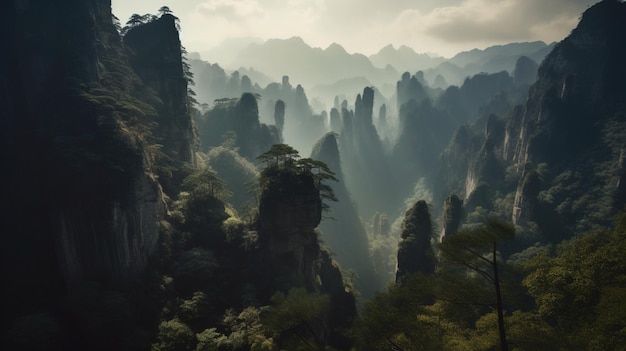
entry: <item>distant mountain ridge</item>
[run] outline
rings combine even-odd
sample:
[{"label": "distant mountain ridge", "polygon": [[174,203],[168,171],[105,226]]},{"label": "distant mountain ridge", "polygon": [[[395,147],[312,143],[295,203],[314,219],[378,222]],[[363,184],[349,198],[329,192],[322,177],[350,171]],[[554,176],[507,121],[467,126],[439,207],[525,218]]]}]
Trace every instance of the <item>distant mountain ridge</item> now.
[{"label": "distant mountain ridge", "polygon": [[547,55],[554,45],[554,43],[548,45],[542,41],[536,41],[532,42],[512,43],[501,45],[496,45],[488,47],[482,50],[476,49],[461,52],[449,59],[450,62],[461,67],[466,67],[472,65],[479,65],[488,62],[506,58],[515,57],[515,61],[520,56],[527,56],[539,62]]},{"label": "distant mountain ridge", "polygon": [[[366,78],[371,84],[382,88],[387,84],[393,84],[403,72],[411,72],[424,71],[426,80],[433,84],[439,74],[447,84],[461,85],[465,78],[481,72],[492,73],[504,71],[513,72],[517,59],[521,56],[527,56],[537,62],[541,62],[554,45],[539,41],[531,42],[513,43],[492,46],[487,48],[461,52],[449,59],[416,52],[411,48],[405,45],[396,48],[392,45],[388,45],[369,57],[359,53],[348,53],[340,44],[334,43],[324,49],[310,46],[301,37],[292,37],[288,39],[270,39],[264,42],[252,42],[235,54],[230,62],[221,64],[229,69],[252,68],[278,81],[284,75],[310,89],[320,86],[327,86],[337,82],[359,78]],[[214,62],[209,56],[203,59]]]},{"label": "distant mountain ridge", "polygon": [[434,56],[424,53],[418,53],[408,46],[403,45],[396,49],[393,45],[389,44],[380,50],[375,54],[369,56],[370,61],[377,67],[383,68],[389,65],[400,71],[413,71],[416,67],[420,67],[422,70],[430,68],[434,68],[446,60],[445,58],[438,56]]},{"label": "distant mountain ridge", "polygon": [[242,50],[236,59],[230,64],[234,67],[252,67],[278,80],[283,76],[287,75],[295,82],[303,84],[303,86],[312,87],[316,85],[333,83],[340,80],[357,77],[366,77],[373,83],[394,79],[398,75],[397,71],[389,71],[375,67],[365,55],[348,53],[341,45],[334,43],[325,49],[311,47],[299,37],[293,37],[289,39],[271,39],[261,44],[252,44]]}]

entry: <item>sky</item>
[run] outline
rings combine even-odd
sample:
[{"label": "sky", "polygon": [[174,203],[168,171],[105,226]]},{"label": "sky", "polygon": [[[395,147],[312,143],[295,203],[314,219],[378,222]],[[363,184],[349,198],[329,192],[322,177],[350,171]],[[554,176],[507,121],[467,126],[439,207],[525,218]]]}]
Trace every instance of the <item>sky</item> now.
[{"label": "sky", "polygon": [[161,6],[167,5],[181,21],[181,40],[189,52],[202,52],[210,50],[223,42],[231,39],[256,38],[263,40],[274,38],[286,39],[295,36],[303,38],[310,46],[325,48],[334,43],[341,44],[348,52],[372,55],[388,44],[396,46],[405,45],[420,53],[429,53],[449,57],[461,51],[508,43],[541,40],[547,43],[563,40],[576,25],[583,11],[598,0],[178,0],[168,3],[164,0],[112,0],[112,11],[124,24],[133,13],[143,14],[148,13],[156,14]]}]

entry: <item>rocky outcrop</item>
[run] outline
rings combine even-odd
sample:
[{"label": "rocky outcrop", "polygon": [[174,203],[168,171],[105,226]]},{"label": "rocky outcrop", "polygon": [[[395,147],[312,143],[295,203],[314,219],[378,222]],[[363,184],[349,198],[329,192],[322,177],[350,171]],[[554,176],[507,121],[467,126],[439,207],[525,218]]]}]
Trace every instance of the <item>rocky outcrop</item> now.
[{"label": "rocky outcrop", "polygon": [[324,243],[330,247],[336,254],[335,258],[344,269],[351,269],[356,271],[359,277],[359,287],[363,295],[367,297],[371,296],[384,285],[375,272],[370,258],[367,234],[358,214],[357,210],[346,187],[341,166],[341,161],[336,134],[329,133],[314,146],[311,158],[322,161],[333,171],[338,181],[329,184],[338,200],[329,204],[328,218],[324,219],[320,225],[323,235]]},{"label": "rocky outcrop", "polygon": [[513,77],[515,84],[520,85],[530,85],[534,83],[537,77],[538,64],[533,60],[525,56],[521,56],[516,62],[515,68],[513,72]]},{"label": "rocky outcrop", "polygon": [[251,161],[255,160],[257,156],[268,150],[273,145],[281,142],[281,131],[275,126],[269,126],[260,122],[257,98],[251,93],[243,93],[239,99],[225,99],[218,101],[215,106],[199,119],[198,128],[202,149],[207,151],[212,147],[227,144],[231,144],[239,149],[239,154]]},{"label": "rocky outcrop", "polygon": [[[151,22],[131,28],[124,37],[124,45],[129,49],[129,63],[145,85],[156,92],[160,100],[155,106],[158,114],[156,136],[162,146],[161,151],[167,155],[167,169],[179,169],[186,163],[195,165],[196,134],[190,110],[188,95],[188,82],[184,74],[180,39],[176,24],[176,18],[170,14],[165,14]],[[170,196],[176,196],[179,189],[174,185],[183,180],[174,172],[160,172],[159,176],[166,191]]]},{"label": "rocky outcrop", "polygon": [[427,203],[422,200],[418,200],[413,207],[406,212],[401,231],[401,236],[398,245],[398,254],[396,274],[396,284],[401,283],[403,277],[415,272],[430,273],[434,272],[434,256],[431,246],[431,242],[433,227]]},{"label": "rocky outcrop", "polygon": [[275,165],[263,171],[262,175],[265,179],[260,200],[259,215],[257,223],[261,255],[266,258],[262,261],[265,266],[264,274],[270,282],[268,292],[285,291],[295,287],[305,287],[307,291],[328,294],[330,298],[329,312],[318,320],[312,327],[324,343],[337,347],[349,348],[351,341],[337,331],[348,326],[356,314],[355,298],[353,293],[345,286],[339,265],[333,260],[326,249],[322,249],[318,238],[319,232],[315,230],[322,218],[322,201],[318,187],[312,173],[295,171],[288,162],[284,165]]},{"label": "rocky outcrop", "polygon": [[463,201],[458,196],[453,194],[447,198],[443,205],[442,218],[442,231],[439,240],[439,242],[443,241],[447,237],[454,234],[459,230],[463,214]]},{"label": "rocky outcrop", "polygon": [[395,184],[393,180],[395,176],[391,170],[378,133],[373,124],[373,116],[374,92],[372,88],[367,87],[355,98],[355,111],[343,110],[343,126],[339,141],[343,162],[342,166],[347,183],[347,187],[356,202],[360,205],[359,210],[363,217],[369,218],[377,211],[390,213],[395,210],[396,191]]},{"label": "rocky outcrop", "polygon": [[283,169],[273,176],[264,190],[261,197],[259,211],[259,237],[263,247],[267,250],[274,261],[276,280],[283,280],[288,286],[304,286],[310,291],[315,291],[317,287],[316,278],[317,272],[316,263],[320,250],[317,234],[314,230],[321,221],[322,207],[321,199],[312,177],[306,174],[297,174]]}]

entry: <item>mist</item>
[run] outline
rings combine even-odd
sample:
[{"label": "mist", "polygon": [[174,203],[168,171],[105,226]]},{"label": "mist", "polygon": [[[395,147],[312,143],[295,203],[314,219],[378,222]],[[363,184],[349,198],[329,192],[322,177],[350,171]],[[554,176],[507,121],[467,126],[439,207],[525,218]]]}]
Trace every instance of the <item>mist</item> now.
[{"label": "mist", "polygon": [[316,350],[490,350],[615,349],[624,344],[626,282],[626,67],[626,6],[622,0],[604,0],[584,9],[588,1],[459,1],[333,2],[191,1],[144,11],[149,0],[131,2],[70,0],[56,4],[37,0],[8,2],[3,37],[0,138],[5,207],[1,213],[0,259],[5,286],[0,346],[13,350]]}]

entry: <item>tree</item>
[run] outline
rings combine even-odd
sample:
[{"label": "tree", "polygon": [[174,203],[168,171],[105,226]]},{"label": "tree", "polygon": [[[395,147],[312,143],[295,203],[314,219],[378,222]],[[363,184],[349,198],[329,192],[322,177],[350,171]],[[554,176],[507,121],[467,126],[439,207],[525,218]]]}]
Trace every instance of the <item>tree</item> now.
[{"label": "tree", "polygon": [[371,300],[366,302],[360,315],[354,324],[352,332],[355,338],[355,343],[358,350],[392,350],[396,351],[409,350],[439,350],[446,349],[442,342],[444,333],[450,335],[441,319],[432,313],[431,308],[428,304],[431,300],[429,288],[432,284],[431,277],[418,272],[407,276],[403,279],[401,285],[390,285],[387,290],[379,293]]},{"label": "tree", "polygon": [[[286,144],[275,144],[266,152],[257,157],[257,160],[265,163],[266,167],[261,171],[260,180],[261,189],[264,189],[279,172],[287,172],[292,174],[312,177],[316,188],[322,200],[338,201],[331,187],[322,182],[330,180],[333,181],[338,181],[334,174],[324,162],[308,158],[301,159],[298,151],[292,147]],[[322,207],[325,212],[329,209],[328,205],[322,201]]]},{"label": "tree", "polygon": [[175,319],[161,322],[158,329],[157,343],[152,345],[152,350],[167,351],[184,351],[194,349],[196,342],[196,337],[193,331],[185,324],[176,318]]},{"label": "tree", "polygon": [[[263,325],[271,332],[275,335],[275,339],[293,346],[297,345],[309,349],[315,349],[324,344],[323,336],[317,334],[314,324],[319,318],[328,312],[330,300],[329,295],[321,295],[317,293],[309,293],[303,288],[291,288],[287,295],[280,292],[275,293],[271,299],[271,306],[269,311],[266,315],[262,316]],[[296,349],[303,349],[299,347]]]},{"label": "tree", "polygon": [[274,144],[270,149],[270,150],[264,153],[257,157],[258,160],[265,163],[266,167],[265,170],[266,170],[272,167],[282,167],[290,169],[294,165],[296,159],[300,158],[298,151],[292,147],[286,144]]},{"label": "tree", "polygon": [[469,229],[462,230],[444,240],[439,247],[445,265],[460,266],[477,274],[493,287],[496,299],[495,307],[497,312],[499,337],[501,351],[508,351],[504,321],[504,314],[501,287],[501,277],[498,250],[498,245],[501,241],[514,239],[515,229],[513,225],[495,220],[489,220],[486,224]]},{"label": "tree", "polygon": [[189,192],[192,197],[199,197],[210,196],[223,201],[232,195],[226,188],[226,183],[220,178],[217,175],[211,168],[206,168],[195,172],[185,178],[182,183],[182,189]]},{"label": "tree", "polygon": [[121,33],[122,30],[121,23],[118,17],[113,14],[112,15],[112,23],[115,27],[118,33]]},{"label": "tree", "polygon": [[558,247],[555,254],[544,253],[536,256],[526,266],[531,270],[523,282],[536,301],[538,314],[562,335],[561,341],[564,349],[615,349],[616,345],[626,345],[626,255],[626,211],[617,215],[615,229],[600,229],[563,242]]},{"label": "tree", "polygon": [[132,27],[145,23],[144,22],[144,17],[140,15],[135,13],[136,14],[132,14],[128,21],[126,22],[126,26],[133,28]]},{"label": "tree", "polygon": [[149,14],[140,15],[135,13],[131,15],[131,16],[127,22],[125,27],[121,29],[121,34],[124,35],[131,29],[137,26],[156,20],[157,18],[156,16]]},{"label": "tree", "polygon": [[171,14],[173,13],[168,6],[162,6],[158,11],[160,15],[161,16],[167,14]]}]

